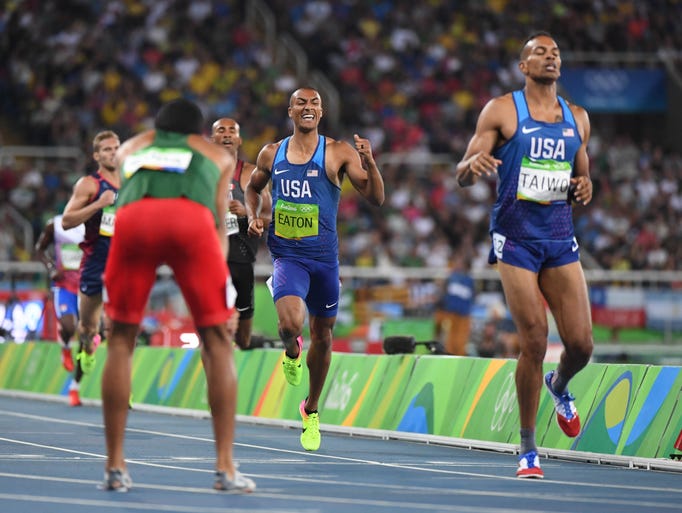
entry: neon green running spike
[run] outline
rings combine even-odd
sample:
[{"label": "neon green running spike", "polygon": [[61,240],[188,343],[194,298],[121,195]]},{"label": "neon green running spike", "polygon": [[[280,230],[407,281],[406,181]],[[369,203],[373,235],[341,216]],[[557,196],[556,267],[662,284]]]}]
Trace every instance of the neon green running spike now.
[{"label": "neon green running spike", "polygon": [[303,373],[302,364],[302,350],[303,342],[301,337],[300,336],[296,339],[299,347],[299,353],[297,358],[291,358],[287,356],[285,351],[283,359],[283,372],[288,383],[294,386],[298,386],[301,382]]},{"label": "neon green running spike", "polygon": [[95,354],[88,354],[85,350],[81,350],[78,354],[76,358],[79,362],[84,375],[91,373],[94,369],[96,363]]},{"label": "neon green running spike", "polygon": [[319,428],[319,415],[317,412],[308,414],[305,410],[305,398],[300,404],[299,409],[302,419],[303,429],[300,437],[300,441],[303,448],[308,451],[314,451],[318,450],[321,444],[321,436]]}]

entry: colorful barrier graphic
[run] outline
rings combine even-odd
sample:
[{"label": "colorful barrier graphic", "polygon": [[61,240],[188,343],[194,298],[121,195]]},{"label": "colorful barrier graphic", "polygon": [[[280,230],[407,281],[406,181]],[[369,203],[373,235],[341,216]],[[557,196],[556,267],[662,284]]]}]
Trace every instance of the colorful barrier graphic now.
[{"label": "colorful barrier graphic", "polygon": [[[512,360],[424,355],[369,355],[339,353],[334,355],[326,386],[320,401],[322,423],[429,434],[495,442],[518,443],[518,410],[514,385],[516,362]],[[556,424],[553,403],[544,390],[541,397],[537,425],[537,440],[541,447],[654,458],[669,458],[682,428],[682,367],[615,364],[591,364],[570,383],[584,428],[576,439],[566,438]],[[133,393],[135,402],[207,411],[206,386],[199,351],[173,348],[141,347],[136,349],[133,365]],[[273,348],[234,352],[239,379],[237,412],[243,415],[292,420],[298,420],[298,405],[307,391],[307,374],[299,387],[289,387],[281,371],[282,352]],[[71,377],[60,366],[60,347],[57,343],[32,342],[22,344],[0,343],[0,388],[66,396]],[[106,343],[98,347],[96,371],[82,379],[81,398],[99,398],[101,374],[106,356]]]}]

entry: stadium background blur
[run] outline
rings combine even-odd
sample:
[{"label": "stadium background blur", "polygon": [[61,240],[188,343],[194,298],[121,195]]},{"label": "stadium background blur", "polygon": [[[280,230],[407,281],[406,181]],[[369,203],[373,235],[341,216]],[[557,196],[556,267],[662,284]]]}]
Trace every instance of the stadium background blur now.
[{"label": "stadium background blur", "polygon": [[[576,229],[588,277],[601,358],[673,361],[682,330],[682,159],[679,146],[682,129],[682,2],[674,0],[630,1],[473,0],[469,1],[342,0],[194,1],[172,0],[52,1],[6,1],[0,8],[0,222],[0,313],[4,340],[43,338],[51,329],[44,271],[32,255],[33,243],[47,220],[63,209],[76,179],[93,169],[91,139],[98,130],[112,129],[125,138],[150,126],[159,104],[182,94],[199,102],[208,121],[228,115],[241,122],[243,158],[253,162],[260,147],[289,133],[286,111],[290,92],[302,84],[320,89],[326,112],[320,132],[351,141],[354,131],[371,139],[386,182],[387,202],[380,210],[344,193],[339,212],[343,293],[336,350],[379,351],[382,337],[409,333],[422,340],[431,338],[433,308],[452,252],[463,251],[470,260],[478,291],[470,355],[494,325],[499,336],[499,356],[513,356],[513,343],[504,343],[510,324],[495,274],[485,263],[489,247],[487,214],[494,197],[494,184],[483,182],[466,190],[456,186],[453,171],[474,128],[478,112],[489,99],[523,83],[516,67],[520,43],[534,30],[550,30],[562,49],[561,95],[587,108],[593,125],[589,151],[596,196],[590,206],[575,208]],[[146,334],[151,343],[193,345],[172,278],[161,276],[152,296]],[[267,338],[277,332],[264,287],[258,284],[255,331]],[[269,271],[269,252],[260,250],[258,272],[263,279]]]}]

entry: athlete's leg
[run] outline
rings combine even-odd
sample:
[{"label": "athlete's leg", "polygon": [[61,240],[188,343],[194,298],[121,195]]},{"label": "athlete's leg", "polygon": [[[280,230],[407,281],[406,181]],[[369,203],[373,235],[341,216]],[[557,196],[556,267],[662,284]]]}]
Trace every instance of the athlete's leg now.
[{"label": "athlete's leg", "polygon": [[[235,298],[227,295],[232,284],[210,212],[202,206],[179,200],[172,203],[179,205],[172,210],[183,210],[182,221],[174,223],[174,229],[167,239],[168,263],[173,270],[177,282],[191,312],[202,342],[201,355],[207,382],[208,400],[212,418],[216,448],[216,471],[226,473],[231,479],[235,478],[236,470],[233,461],[233,447],[237,393],[237,379],[233,356],[232,342],[238,315],[233,306]],[[193,246],[186,245],[188,239],[197,239],[197,244]]]},{"label": "athlete's leg", "polygon": [[[107,462],[105,470],[119,469],[125,470],[124,448],[125,428],[129,407],[132,362],[138,330],[148,298],[156,277],[156,269],[159,261],[159,245],[155,237],[158,219],[168,219],[162,215],[158,217],[144,210],[138,211],[138,203],[124,206],[117,214],[117,235],[112,240],[104,274],[104,282],[107,291],[108,301],[105,308],[111,321],[111,330],[107,344],[107,354],[102,379],[102,401],[107,451]],[[99,330],[99,315],[92,327]]]},{"label": "athlete's leg", "polygon": [[242,318],[240,311],[240,316],[237,330],[235,334],[235,341],[238,347],[245,349],[249,347],[250,345],[252,330],[253,318]]},{"label": "athlete's leg", "polygon": [[587,364],[591,356],[593,348],[593,341],[590,305],[586,283],[580,262],[575,262],[564,266],[543,269],[540,273],[539,278],[540,287],[547,301],[557,325],[558,332],[564,346],[557,369],[559,382],[554,391],[561,393],[570,379]]},{"label": "athlete's leg", "polygon": [[232,282],[236,290],[237,294],[235,306],[239,316],[238,326],[235,335],[235,343],[242,349],[247,349],[250,345],[252,329],[252,321],[254,313],[254,286],[255,282],[254,269],[254,265],[250,263],[240,262],[228,262]]},{"label": "athlete's leg", "polygon": [[129,324],[113,321],[110,337],[108,341],[107,356],[102,376],[101,389],[107,453],[107,462],[106,469],[126,469],[124,454],[124,437],[129,405],[132,360],[138,328],[137,324]]},{"label": "athlete's leg", "polygon": [[68,347],[69,343],[76,331],[77,327],[78,320],[76,316],[72,314],[67,314],[61,316],[59,320],[59,334],[61,342],[64,347]]},{"label": "athlete's leg", "polygon": [[322,392],[331,361],[333,330],[337,315],[340,290],[338,265],[334,263],[321,263],[312,263],[311,280],[316,285],[311,290],[306,300],[309,313],[311,338],[311,342],[306,361],[309,371],[310,380],[308,398],[305,405],[306,411],[314,411],[318,409],[318,402]]},{"label": "athlete's leg", "polygon": [[544,301],[537,282],[537,276],[534,272],[518,267],[512,266],[500,261],[498,267],[507,303],[518,332],[520,350],[516,371],[516,385],[520,416],[521,429],[535,429],[539,398],[543,378],[542,366],[547,347],[548,325]]},{"label": "athlete's leg", "polygon": [[311,315],[310,320],[311,343],[307,354],[306,361],[309,371],[309,393],[305,405],[306,410],[310,412],[318,410],[318,402],[322,392],[331,361],[332,353],[332,335],[336,317],[319,317]]},{"label": "athlete's leg", "polygon": [[304,300],[310,291],[310,272],[309,265],[293,259],[278,258],[273,262],[272,291],[278,318],[278,331],[280,338],[284,344],[286,356],[292,359],[297,359],[300,353],[299,344],[297,339],[301,336],[307,312],[307,308]]},{"label": "athlete's leg", "polygon": [[278,332],[281,339],[285,346],[285,351],[288,357],[293,358],[298,358],[299,354],[299,347],[297,339],[302,333],[306,312],[306,305],[301,297],[290,295],[279,298],[275,303],[278,319]]},{"label": "athlete's leg", "polygon": [[79,340],[82,346],[86,353],[93,354],[94,350],[92,342],[94,337],[98,334],[102,313],[103,306],[102,301],[102,294],[98,293],[93,295],[89,295],[79,292],[79,312],[80,316],[78,328]]},{"label": "athlete's leg", "polygon": [[235,471],[233,460],[233,448],[237,394],[237,380],[232,351],[232,333],[228,331],[227,322],[213,327],[197,328],[202,341],[201,355],[207,382],[208,403],[211,411],[216,447],[216,470],[225,472],[233,478]]}]

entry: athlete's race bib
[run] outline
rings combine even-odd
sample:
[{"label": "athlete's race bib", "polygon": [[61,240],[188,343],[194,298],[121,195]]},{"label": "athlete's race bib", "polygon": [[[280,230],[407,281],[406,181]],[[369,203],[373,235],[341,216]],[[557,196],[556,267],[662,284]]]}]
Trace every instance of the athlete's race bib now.
[{"label": "athlete's race bib", "polygon": [[188,168],[192,159],[192,151],[185,148],[162,148],[152,147],[140,151],[126,158],[123,165],[123,173],[126,178],[130,178],[134,173],[141,169],[156,171],[161,171],[179,173],[184,173]]},{"label": "athlete's race bib", "polygon": [[228,211],[225,215],[225,223],[227,235],[230,236],[239,233],[238,217],[234,214]]},{"label": "athlete's race bib", "polygon": [[68,270],[77,270],[79,269],[82,256],[82,251],[77,244],[62,244],[60,247],[60,259],[63,269]]},{"label": "athlete's race bib", "polygon": [[319,229],[319,206],[314,204],[304,204],[287,202],[280,199],[276,202],[275,211],[275,235],[288,239],[298,239],[309,237],[317,236]]},{"label": "athlete's race bib", "polygon": [[502,260],[503,256],[503,251],[506,240],[506,237],[496,232],[492,232],[492,241],[493,251],[495,256],[498,260]]},{"label": "athlete's race bib", "polygon": [[559,201],[566,202],[568,196],[572,167],[570,162],[550,160],[537,160],[524,156],[521,163],[517,192],[517,199],[525,200],[545,204]]},{"label": "athlete's race bib", "polygon": [[99,234],[103,236],[112,237],[114,232],[115,211],[115,207],[109,206],[104,208],[103,207],[101,220],[99,230]]}]

